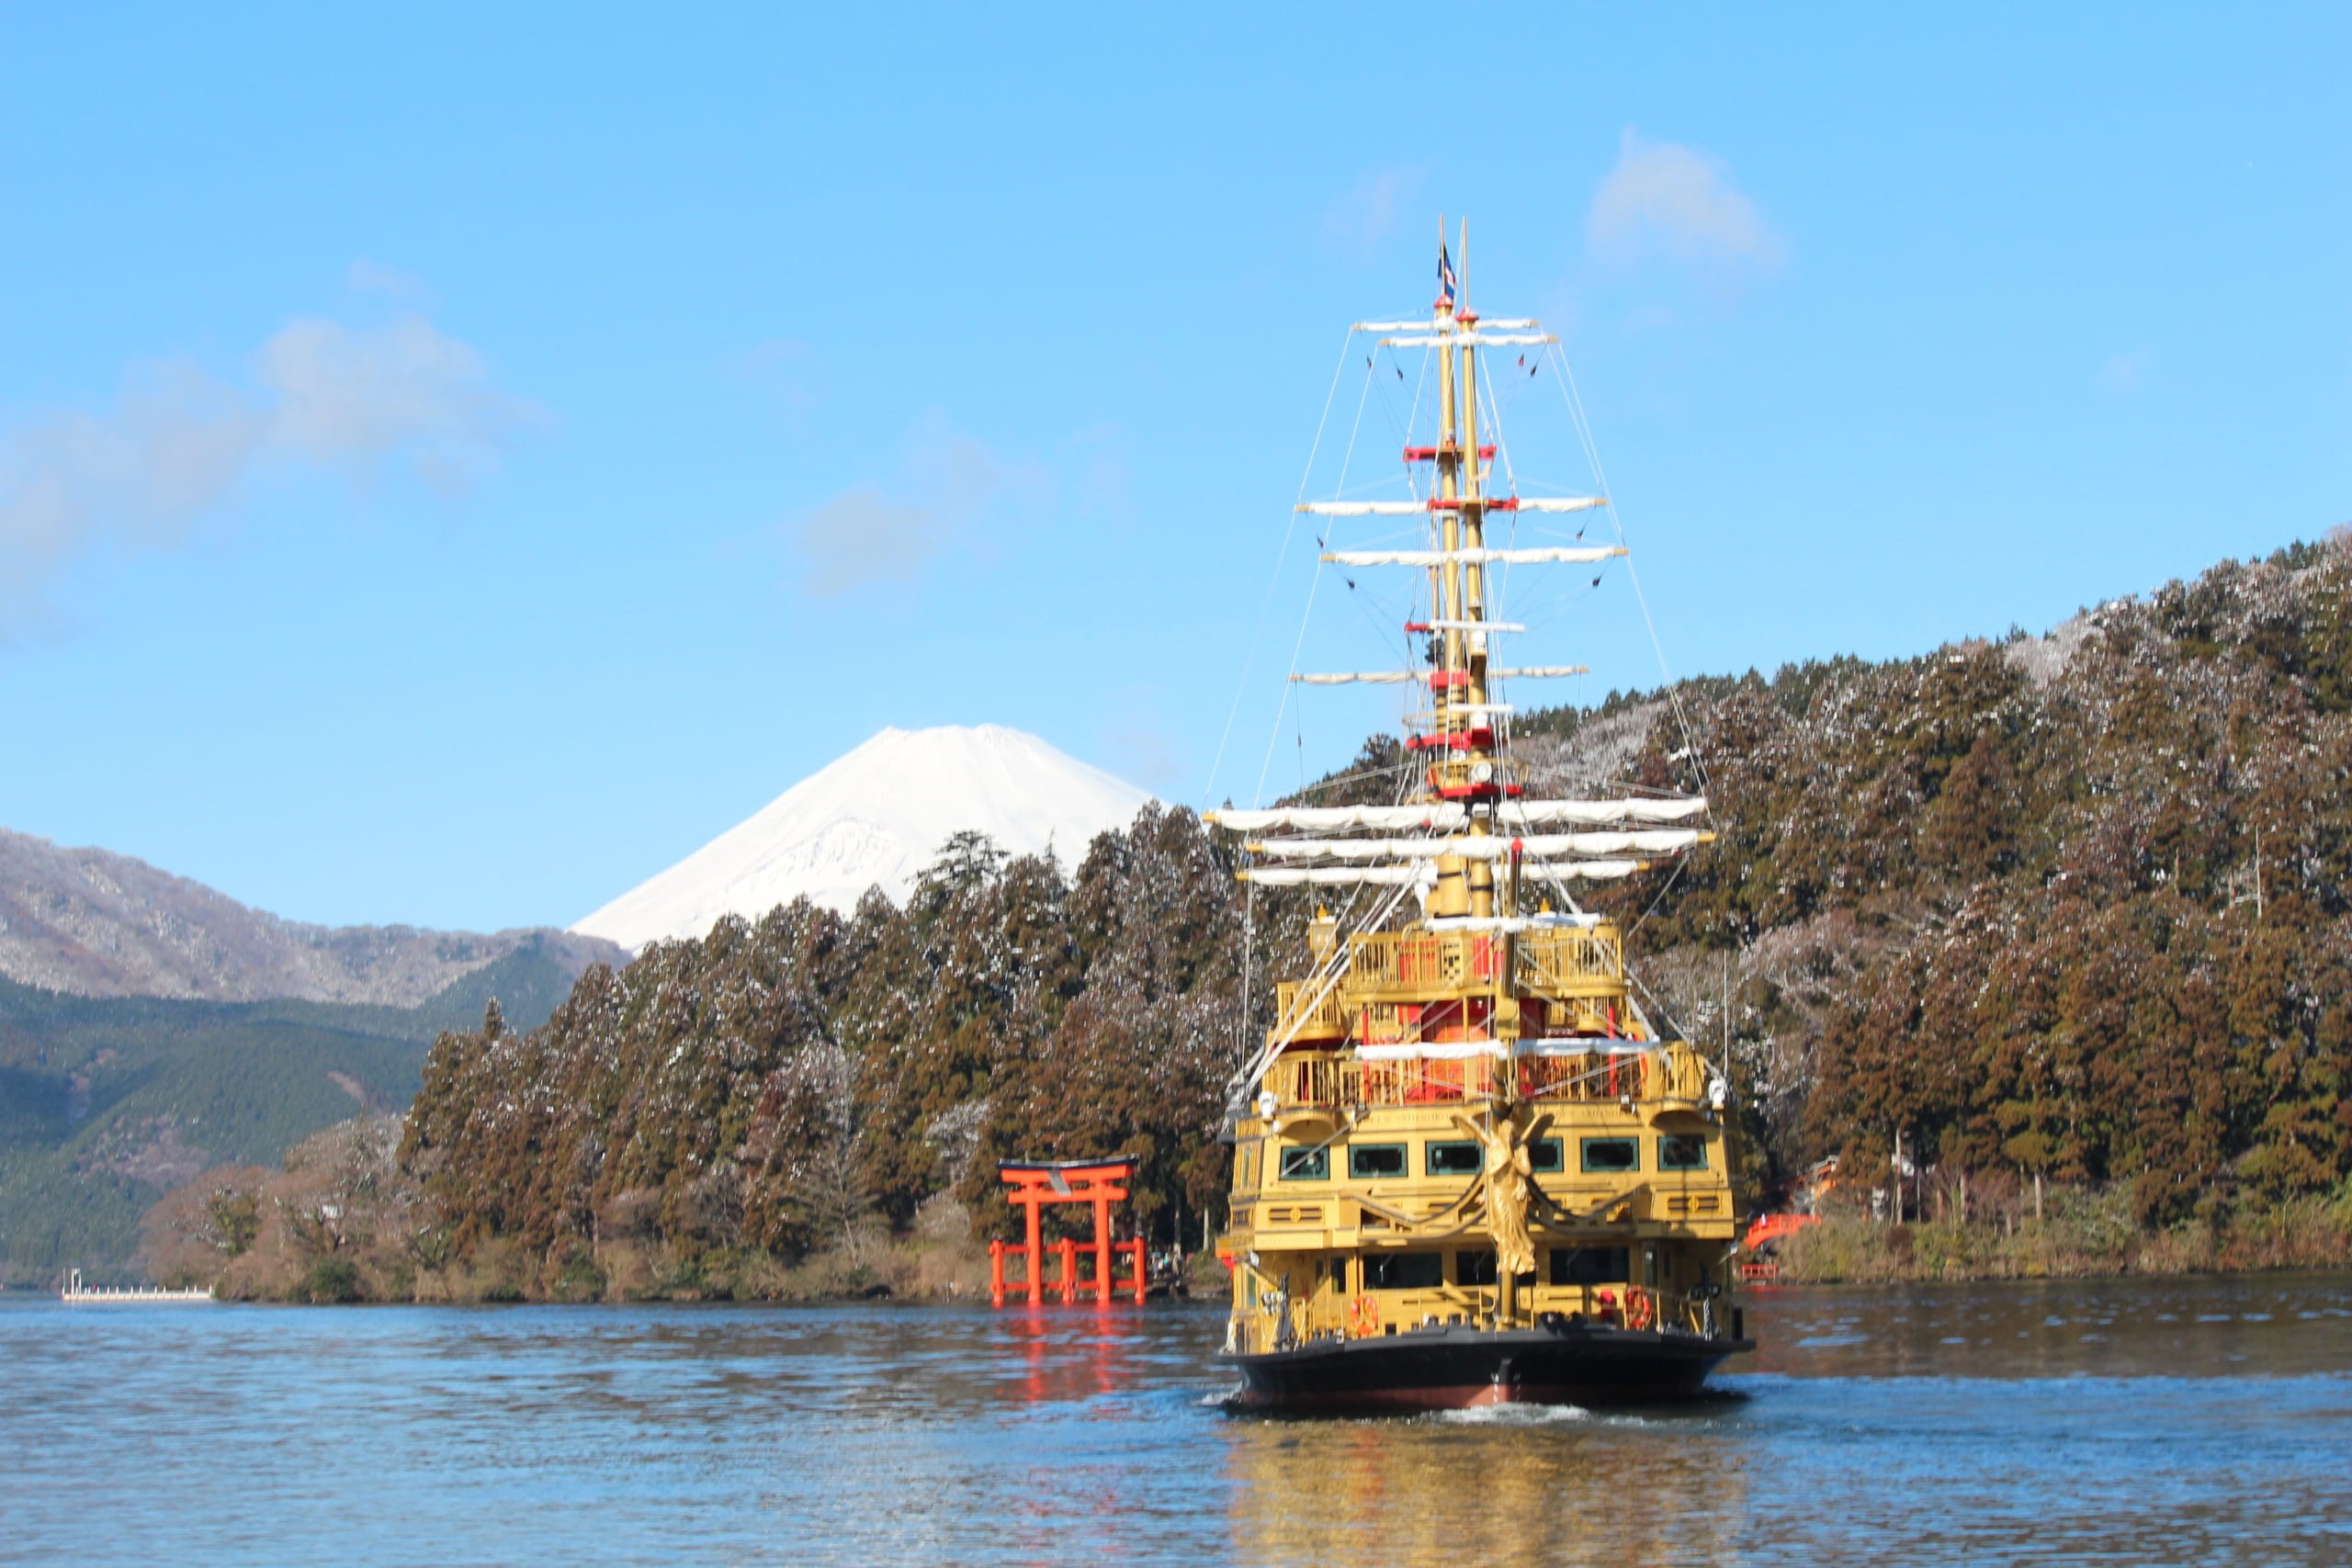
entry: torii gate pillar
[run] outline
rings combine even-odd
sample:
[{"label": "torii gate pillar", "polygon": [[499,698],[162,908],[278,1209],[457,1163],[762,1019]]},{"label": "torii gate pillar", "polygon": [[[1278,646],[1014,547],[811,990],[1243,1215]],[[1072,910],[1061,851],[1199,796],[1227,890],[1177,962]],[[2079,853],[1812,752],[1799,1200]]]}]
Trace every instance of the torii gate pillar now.
[{"label": "torii gate pillar", "polygon": [[[1111,1234],[1110,1204],[1127,1198],[1136,1162],[1129,1156],[1106,1160],[1052,1163],[1006,1162],[1000,1166],[1001,1178],[1009,1185],[1008,1201],[1023,1210],[1024,1242],[1018,1249],[992,1243],[992,1297],[1001,1306],[1006,1288],[1002,1269],[1004,1256],[1018,1250],[1026,1264],[1025,1294],[1031,1305],[1043,1304],[1045,1287],[1040,1210],[1047,1203],[1088,1202],[1093,1210],[1094,1295],[1098,1303],[1108,1303],[1113,1295],[1114,1249],[1132,1254],[1133,1280],[1129,1282],[1137,1303],[1145,1299],[1148,1266],[1145,1245],[1139,1237],[1129,1243],[1114,1245]],[[1075,1301],[1078,1288],[1073,1246],[1065,1242],[1060,1249],[1062,1279],[1057,1282],[1064,1301]]]}]

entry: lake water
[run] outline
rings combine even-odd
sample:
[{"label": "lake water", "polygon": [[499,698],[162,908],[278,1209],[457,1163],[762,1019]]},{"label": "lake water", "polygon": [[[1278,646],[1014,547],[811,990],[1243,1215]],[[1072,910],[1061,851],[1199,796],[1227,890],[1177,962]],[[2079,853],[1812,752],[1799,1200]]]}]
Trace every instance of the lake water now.
[{"label": "lake water", "polygon": [[1721,1379],[1724,1396],[1693,1407],[1606,1414],[1537,1408],[1415,1419],[1282,1421],[1224,1413],[1215,1309],[555,1308],[0,1307],[0,1560],[133,1563],[2345,1563],[2352,1561],[2352,1277],[2295,1277],[1757,1292],[1747,1310],[1766,1348]]}]

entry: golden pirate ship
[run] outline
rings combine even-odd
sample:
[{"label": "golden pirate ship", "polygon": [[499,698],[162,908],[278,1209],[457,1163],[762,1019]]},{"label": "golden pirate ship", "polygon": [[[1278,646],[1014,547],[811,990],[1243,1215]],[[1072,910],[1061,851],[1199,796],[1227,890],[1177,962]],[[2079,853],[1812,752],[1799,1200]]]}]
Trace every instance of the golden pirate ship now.
[{"label": "golden pirate ship", "polygon": [[1698,1048],[1657,1028],[1628,984],[1623,932],[1574,897],[1585,886],[1639,874],[1709,841],[1703,795],[1532,798],[1510,749],[1506,683],[1580,671],[1502,663],[1489,650],[1523,627],[1500,618],[1501,568],[1590,565],[1624,553],[1620,545],[1493,543],[1504,519],[1605,508],[1601,496],[1542,497],[1495,487],[1496,442],[1482,443],[1480,369],[1494,351],[1546,350],[1555,343],[1532,319],[1488,320],[1459,306],[1451,253],[1441,242],[1439,297],[1430,320],[1359,323],[1385,347],[1427,352],[1437,372],[1435,442],[1405,447],[1414,499],[1306,502],[1322,516],[1420,518],[1427,528],[1410,547],[1329,551],[1327,563],[1425,572],[1428,608],[1405,628],[1427,651],[1425,669],[1292,676],[1309,684],[1404,683],[1425,687],[1430,705],[1408,723],[1408,773],[1393,804],[1216,811],[1210,820],[1246,838],[1245,880],[1332,899],[1308,925],[1306,977],[1275,987],[1275,1025],[1235,1084],[1228,1127],[1236,1147],[1229,1224],[1217,1250],[1233,1272],[1225,1361],[1240,1375],[1242,1405],[1306,1409],[1454,1407],[1513,1401],[1589,1404],[1690,1395],[1727,1355],[1753,1348],[1731,1295],[1737,1226],[1728,1170],[1726,1084]]}]

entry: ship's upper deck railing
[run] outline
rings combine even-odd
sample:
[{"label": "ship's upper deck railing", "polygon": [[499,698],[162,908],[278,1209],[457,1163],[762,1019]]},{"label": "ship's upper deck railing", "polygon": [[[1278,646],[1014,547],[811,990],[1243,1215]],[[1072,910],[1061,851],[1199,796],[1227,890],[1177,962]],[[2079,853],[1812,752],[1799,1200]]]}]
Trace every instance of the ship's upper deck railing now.
[{"label": "ship's upper deck railing", "polygon": [[1498,934],[1460,931],[1408,931],[1360,933],[1350,938],[1351,965],[1342,990],[1355,1000],[1410,1000],[1492,986],[1498,981],[1506,946],[1516,946],[1516,989],[1549,995],[1596,996],[1621,994],[1624,988],[1622,944],[1614,932],[1574,928],[1528,930],[1510,942]]},{"label": "ship's upper deck railing", "polygon": [[1517,1100],[1544,1102],[1614,1102],[1628,1098],[1657,1110],[1697,1110],[1707,1102],[1712,1071],[1701,1053],[1679,1043],[1654,1050],[1628,1051],[1608,1048],[1616,1043],[1595,1041],[1591,1050],[1520,1058],[1511,1062],[1482,1055],[1372,1061],[1336,1056],[1324,1052],[1286,1055],[1268,1068],[1260,1086],[1283,1107],[1340,1110],[1464,1103],[1497,1099],[1507,1087]]},{"label": "ship's upper deck railing", "polygon": [[1614,930],[1560,927],[1525,931],[1510,942],[1492,931],[1402,931],[1362,933],[1350,937],[1349,970],[1336,986],[1281,982],[1275,987],[1278,1021],[1272,1038],[1309,1048],[1356,1035],[1362,1043],[1392,1043],[1417,1037],[1389,1026],[1402,1005],[1494,989],[1507,948],[1516,951],[1514,992],[1572,1005],[1555,1014],[1571,1031],[1596,1032],[1615,1021],[1610,1004],[1625,994],[1622,944]]}]

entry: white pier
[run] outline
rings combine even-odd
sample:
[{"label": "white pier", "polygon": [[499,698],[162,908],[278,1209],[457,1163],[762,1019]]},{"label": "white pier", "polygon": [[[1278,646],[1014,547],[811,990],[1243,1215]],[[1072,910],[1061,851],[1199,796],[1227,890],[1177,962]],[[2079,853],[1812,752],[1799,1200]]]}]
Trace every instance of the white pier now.
[{"label": "white pier", "polygon": [[81,1270],[75,1268],[70,1273],[61,1299],[68,1304],[121,1304],[210,1303],[215,1299],[209,1288],[168,1289],[157,1287],[96,1287],[85,1284]]}]

